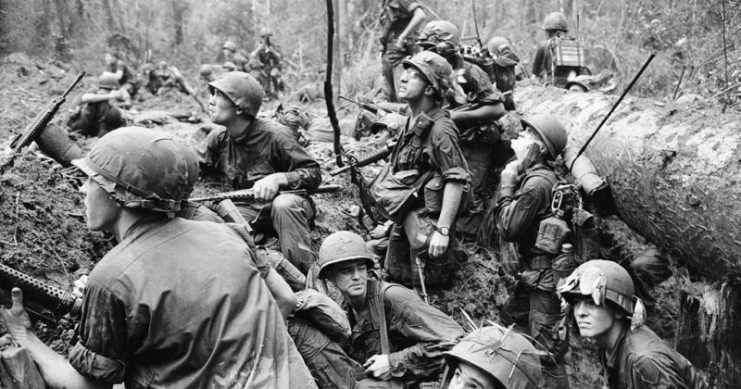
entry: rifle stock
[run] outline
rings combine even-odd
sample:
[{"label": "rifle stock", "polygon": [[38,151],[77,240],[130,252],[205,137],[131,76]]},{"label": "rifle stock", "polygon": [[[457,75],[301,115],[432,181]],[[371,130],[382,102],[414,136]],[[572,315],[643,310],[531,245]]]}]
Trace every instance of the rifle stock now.
[{"label": "rifle stock", "polygon": [[[254,193],[253,189],[243,189],[239,190],[219,193],[214,195],[201,197],[191,198],[187,201],[193,202],[218,201],[227,199],[232,200],[254,200]],[[340,190],[342,186],[336,185],[325,185],[312,190],[301,189],[295,190],[283,190],[278,192],[278,194],[312,195],[315,194],[336,192]]]}]

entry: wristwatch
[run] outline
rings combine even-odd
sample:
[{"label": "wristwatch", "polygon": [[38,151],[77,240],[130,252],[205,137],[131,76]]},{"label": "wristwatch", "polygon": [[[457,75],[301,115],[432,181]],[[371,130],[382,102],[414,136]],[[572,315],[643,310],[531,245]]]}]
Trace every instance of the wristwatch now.
[{"label": "wristwatch", "polygon": [[439,227],[435,226],[435,230],[440,234],[443,236],[449,236],[450,229],[448,228],[450,227]]}]

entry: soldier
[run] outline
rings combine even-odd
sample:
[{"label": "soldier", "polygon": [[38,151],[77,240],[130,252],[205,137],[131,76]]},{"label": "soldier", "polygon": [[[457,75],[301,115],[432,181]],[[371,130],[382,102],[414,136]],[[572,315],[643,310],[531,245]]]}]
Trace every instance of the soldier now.
[{"label": "soldier", "polygon": [[388,86],[389,101],[397,102],[398,83],[401,70],[401,61],[406,57],[412,55],[416,31],[422,24],[428,15],[420,2],[416,0],[383,0],[383,12],[380,17],[385,32],[379,39],[382,46],[382,72]]},{"label": "soldier", "polygon": [[538,387],[542,378],[540,363],[538,357],[538,353],[531,343],[522,335],[513,330],[499,326],[482,327],[463,338],[452,350],[444,353],[446,360],[449,374],[445,379],[442,387],[449,389],[465,389],[469,388],[486,389],[534,389]]},{"label": "soldier", "polygon": [[530,331],[530,335],[551,355],[544,363],[545,387],[564,388],[569,387],[563,358],[569,343],[559,338],[557,329],[562,318],[560,300],[556,294],[552,267],[553,261],[560,251],[560,247],[550,251],[544,250],[537,240],[541,223],[551,215],[552,188],[558,182],[554,170],[549,165],[564,151],[567,141],[566,131],[556,118],[545,114],[522,120],[523,130],[519,137],[510,142],[517,159],[506,166],[501,175],[496,212],[498,234],[506,241],[516,243],[519,257],[523,269],[514,294],[502,309],[502,316],[508,322],[514,322]]},{"label": "soldier", "polygon": [[211,95],[209,106],[213,122],[223,126],[211,132],[198,147],[199,160],[206,169],[205,174],[215,176],[223,180],[227,187],[234,190],[252,188],[255,194],[255,202],[237,204],[245,218],[261,233],[276,231],[280,240],[281,252],[305,275],[315,260],[311,251],[310,226],[313,222],[314,207],[309,197],[290,194],[277,194],[282,189],[313,189],[319,186],[321,179],[321,171],[319,166],[298,143],[290,129],[274,121],[257,118],[263,97],[263,91],[258,82],[249,74],[241,72],[229,72],[209,84]]},{"label": "soldier", "polygon": [[[495,165],[503,166],[511,154],[507,145],[502,143],[499,126],[494,123],[505,114],[502,96],[492,85],[488,75],[478,66],[465,60],[459,53],[460,42],[458,28],[448,21],[438,20],[427,23],[420,35],[420,46],[426,49],[437,53],[446,58],[453,69],[451,80],[452,89],[447,102],[451,117],[460,131],[459,142],[470,168],[474,202],[471,206],[471,214],[481,215],[486,207],[485,200],[491,198],[495,178],[493,173]],[[468,217],[458,219],[458,232],[475,235],[477,227],[481,224]]]},{"label": "soldier", "polygon": [[115,74],[109,72],[105,72],[98,78],[98,86],[97,90],[83,94],[79,102],[86,105],[83,107],[77,107],[73,114],[69,118],[67,125],[74,132],[79,132],[81,135],[89,137],[99,137],[109,132],[126,124],[125,116],[121,110],[113,105],[114,100],[122,101],[126,98],[126,94],[119,89],[118,81]]},{"label": "soldier", "polygon": [[110,51],[105,54],[105,63],[106,71],[115,74],[119,87],[125,94],[124,100],[129,101],[134,98],[138,90],[138,81],[136,75],[123,60],[117,52]]},{"label": "soldier", "polygon": [[403,61],[404,69],[400,79],[399,97],[408,102],[411,113],[387,164],[381,171],[370,186],[370,191],[376,201],[395,223],[392,229],[385,264],[389,277],[397,281],[424,287],[419,264],[424,265],[427,283],[438,285],[448,284],[457,265],[456,254],[455,225],[456,217],[467,210],[471,176],[464,156],[458,143],[458,132],[454,123],[441,107],[447,90],[452,69],[446,60],[437,54],[428,51],[424,51]]},{"label": "soldier", "polygon": [[504,106],[507,111],[513,111],[516,109],[513,94],[517,77],[517,72],[516,67],[520,66],[520,58],[514,51],[508,39],[503,37],[495,36],[490,39],[487,43],[487,48],[493,59],[494,81],[498,90],[502,92]]},{"label": "soldier", "polygon": [[578,267],[559,288],[560,293],[573,309],[574,316],[581,336],[592,338],[601,350],[601,359],[606,375],[605,379],[609,388],[616,389],[681,388],[708,388],[707,383],[687,359],[670,347],[651,330],[644,325],[645,313],[642,302],[634,293],[634,285],[628,271],[615,262],[597,259],[588,261]]},{"label": "soldier", "polygon": [[[281,77],[281,58],[271,40],[272,34],[269,29],[263,29],[260,34],[261,40],[257,47],[251,55],[252,60],[257,59],[263,66],[262,70],[266,76],[266,83],[263,84],[263,88],[270,97],[277,97],[279,92],[284,90],[284,86]],[[258,64],[254,64],[250,61],[249,69],[251,73]]]},{"label": "soldier", "polygon": [[567,39],[568,25],[565,16],[559,12],[554,12],[546,16],[543,22],[542,29],[546,32],[547,39],[541,42],[537,47],[535,57],[533,61],[532,75],[557,87],[565,87],[567,81],[571,78],[585,74],[590,74],[589,70],[585,67],[581,66],[562,66],[554,63],[553,53],[559,43],[564,40],[576,42],[572,39]]},{"label": "soldier", "polygon": [[229,71],[246,71],[246,65],[248,61],[245,55],[244,56],[238,48],[237,44],[232,41],[225,41],[222,47],[222,55],[224,62],[224,67],[227,68],[226,64],[229,63],[233,64],[234,68]]},{"label": "soldier", "polygon": [[315,387],[290,338],[280,312],[254,264],[254,254],[236,232],[225,225],[191,221],[174,216],[193,189],[199,171],[196,155],[164,132],[128,126],[100,138],[86,158],[73,161],[89,177],[81,190],[85,195],[87,226],[92,231],[108,231],[120,242],[91,271],[83,299],[81,320],[77,330],[79,340],[69,352],[69,362],[58,355],[32,333],[28,316],[23,308],[21,290],[13,289],[13,309],[1,309],[3,321],[16,342],[28,349],[50,387],[98,388],[124,382],[127,388],[173,387],[264,387],[268,388]]},{"label": "soldier", "polygon": [[345,231],[332,233],[325,239],[319,251],[320,278],[329,280],[343,295],[352,330],[348,346],[348,355],[355,360],[362,363],[369,378],[360,382],[360,388],[381,387],[372,385],[380,381],[389,381],[393,386],[382,387],[406,387],[428,381],[436,381],[443,368],[443,352],[451,348],[464,333],[462,329],[453,319],[421,300],[415,292],[397,284],[388,283],[369,277],[369,271],[374,265],[372,255],[360,235]]}]

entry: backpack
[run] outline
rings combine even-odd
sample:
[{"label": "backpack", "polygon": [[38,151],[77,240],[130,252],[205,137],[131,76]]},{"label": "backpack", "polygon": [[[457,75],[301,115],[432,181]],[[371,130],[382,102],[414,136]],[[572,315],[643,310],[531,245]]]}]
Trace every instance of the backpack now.
[{"label": "backpack", "polygon": [[553,69],[561,67],[571,67],[580,68],[585,66],[584,53],[583,47],[577,38],[573,38],[562,36],[559,33],[550,40],[550,46],[552,57]]}]

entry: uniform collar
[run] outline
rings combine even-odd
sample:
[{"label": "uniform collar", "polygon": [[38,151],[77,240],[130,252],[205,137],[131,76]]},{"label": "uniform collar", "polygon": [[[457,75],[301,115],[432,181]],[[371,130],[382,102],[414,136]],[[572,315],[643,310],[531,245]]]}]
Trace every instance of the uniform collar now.
[{"label": "uniform collar", "polygon": [[614,346],[611,350],[605,350],[605,363],[608,368],[615,368],[618,362],[618,359],[620,355],[620,350],[624,344],[628,329],[624,325],[617,340]]}]

